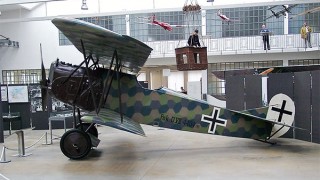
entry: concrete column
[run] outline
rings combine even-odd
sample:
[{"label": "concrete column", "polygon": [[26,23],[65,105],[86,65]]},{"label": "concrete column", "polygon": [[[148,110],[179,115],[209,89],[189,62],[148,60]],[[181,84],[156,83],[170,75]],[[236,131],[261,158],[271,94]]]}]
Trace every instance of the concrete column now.
[{"label": "concrete column", "polygon": [[126,23],[126,35],[130,36],[130,15],[127,14],[125,17]]},{"label": "concrete column", "polygon": [[206,10],[202,10],[201,12],[202,24],[201,23],[202,27],[202,36],[206,36]]},{"label": "concrete column", "polygon": [[[289,23],[288,12],[285,12],[286,16],[285,14],[284,21],[284,33],[285,35],[289,33],[288,31],[289,29]],[[287,7],[288,9],[288,5],[284,5]]]}]

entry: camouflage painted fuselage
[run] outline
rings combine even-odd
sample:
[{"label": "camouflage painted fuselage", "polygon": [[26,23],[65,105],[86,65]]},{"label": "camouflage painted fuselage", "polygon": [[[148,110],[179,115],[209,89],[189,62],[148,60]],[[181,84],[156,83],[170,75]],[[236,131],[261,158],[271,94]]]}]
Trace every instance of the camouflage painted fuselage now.
[{"label": "camouflage painted fuselage", "polygon": [[[145,89],[138,83],[135,75],[120,73],[120,90],[118,87],[118,81],[117,76],[114,76],[106,102],[101,109],[106,109],[120,113],[119,98],[119,94],[121,97],[121,110],[124,116],[128,119],[142,124],[155,125],[166,128],[193,132],[214,134],[237,137],[257,139],[265,139],[271,135],[272,123],[248,116],[245,114],[253,114],[256,116],[265,116],[265,111],[255,110],[241,113],[226,109],[213,106],[204,101],[193,99],[184,94],[170,90],[166,88],[162,88],[155,90]],[[93,111],[95,110],[93,103],[89,84],[83,82],[87,82],[86,72],[81,68],[70,78],[66,78],[75,67],[59,63],[52,66],[51,81],[51,94],[58,99],[86,110]],[[98,104],[102,96],[102,91],[107,75],[108,69],[98,69],[91,72],[94,90],[96,95],[96,104]],[[98,117],[100,114],[91,113]],[[87,121],[94,122],[93,118]],[[81,84],[81,78],[85,79]],[[109,78],[108,82],[112,82]],[[107,124],[107,120],[103,121]]]},{"label": "camouflage painted fuselage", "polygon": [[[259,139],[264,139],[269,137],[272,128],[271,124],[260,119],[257,119],[227,110],[227,109],[215,107],[204,101],[193,99],[181,93],[170,90],[165,88],[161,88],[157,90],[143,89],[137,81],[136,76],[125,74],[121,74],[121,88],[119,92],[118,85],[116,80],[113,81],[110,93],[107,99],[106,108],[119,112],[119,93],[121,93],[122,111],[124,115],[142,124],[154,125],[158,125],[161,127],[179,130],[203,133],[208,133],[228,136],[248,138]],[[218,117],[215,118],[213,114],[214,109],[219,112]],[[254,111],[255,115],[264,116],[263,112]],[[212,119],[217,119],[217,122],[211,124]]]}]

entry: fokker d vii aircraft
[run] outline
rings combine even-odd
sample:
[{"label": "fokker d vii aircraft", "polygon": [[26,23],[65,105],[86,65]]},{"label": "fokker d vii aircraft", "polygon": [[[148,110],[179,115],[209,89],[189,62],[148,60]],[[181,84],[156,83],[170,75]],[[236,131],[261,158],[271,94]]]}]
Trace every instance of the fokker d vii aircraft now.
[{"label": "fokker d vii aircraft", "polygon": [[265,20],[269,19],[273,17],[280,18],[281,15],[286,16],[286,13],[291,13],[291,9],[297,6],[299,4],[295,4],[295,5],[288,6],[288,7],[284,5],[282,5],[282,7],[283,9],[277,12],[276,12],[272,9],[279,6],[275,5],[277,6],[273,6],[267,9],[270,10],[272,13],[273,14],[265,19]]},{"label": "fokker d vii aircraft", "polygon": [[[56,18],[51,21],[73,44],[84,55],[84,60],[77,66],[58,61],[51,63],[49,79],[42,79],[42,88],[48,88],[50,94],[57,99],[74,106],[74,116],[75,123],[79,122],[76,128],[68,131],[61,137],[60,147],[64,155],[72,159],[80,159],[87,156],[92,147],[97,147],[100,142],[95,124],[104,125],[135,134],[146,136],[140,124],[155,125],[162,127],[185,131],[255,139],[264,142],[269,143],[270,138],[282,136],[291,127],[295,113],[294,103],[288,96],[281,94],[274,96],[270,102],[270,106],[241,112],[222,108],[209,104],[205,101],[193,99],[182,93],[165,88],[153,90],[143,88],[137,81],[136,75],[144,64],[152,50],[149,46],[135,39],[125,35],[121,35],[98,26],[80,20],[63,18]],[[80,118],[80,109],[90,112]]]}]

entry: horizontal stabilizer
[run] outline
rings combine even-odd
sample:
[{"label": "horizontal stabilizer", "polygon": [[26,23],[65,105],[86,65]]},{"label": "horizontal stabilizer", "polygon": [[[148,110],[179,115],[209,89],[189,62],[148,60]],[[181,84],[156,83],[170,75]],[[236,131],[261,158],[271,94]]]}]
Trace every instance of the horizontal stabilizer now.
[{"label": "horizontal stabilizer", "polygon": [[123,122],[121,122],[121,118],[119,113],[112,111],[108,109],[101,109],[98,115],[96,114],[91,114],[83,116],[81,119],[82,120],[86,122],[94,123],[111,127],[113,127],[113,128],[125,131],[135,134],[143,136],[145,136],[145,134],[140,124],[125,116],[123,116]]},{"label": "horizontal stabilizer", "polygon": [[245,117],[250,117],[256,119],[266,121],[271,123],[272,124],[276,124],[282,126],[294,128],[302,130],[306,130],[305,129],[293,126],[283,123],[278,122],[276,121],[270,120],[263,118],[253,115],[244,113],[239,111],[231,110],[230,111],[235,113],[239,115],[244,117],[247,116]]}]

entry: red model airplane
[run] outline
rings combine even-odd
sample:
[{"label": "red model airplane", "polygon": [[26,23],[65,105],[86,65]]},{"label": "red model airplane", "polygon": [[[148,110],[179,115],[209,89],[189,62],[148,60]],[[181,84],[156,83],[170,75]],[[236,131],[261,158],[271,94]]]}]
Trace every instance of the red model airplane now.
[{"label": "red model airplane", "polygon": [[138,17],[138,18],[143,20],[147,20],[147,22],[138,22],[141,23],[145,23],[147,24],[159,26],[168,31],[172,31],[173,29],[173,27],[178,28],[190,26],[195,26],[193,25],[171,25],[168,23],[157,20],[155,14],[154,14],[150,17]]},{"label": "red model airplane", "polygon": [[224,21],[228,23],[229,24],[231,22],[239,21],[241,20],[237,20],[231,19],[225,15],[223,14],[222,14],[221,10],[218,10],[217,15],[218,16]]}]

